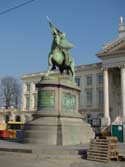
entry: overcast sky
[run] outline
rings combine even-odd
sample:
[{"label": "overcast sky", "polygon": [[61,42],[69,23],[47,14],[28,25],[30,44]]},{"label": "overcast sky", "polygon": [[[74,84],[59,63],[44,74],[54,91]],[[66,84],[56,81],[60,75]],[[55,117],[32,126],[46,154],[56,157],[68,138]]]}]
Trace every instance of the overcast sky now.
[{"label": "overcast sky", "polygon": [[[85,64],[89,64],[99,62],[100,60],[96,58],[96,53],[101,49],[102,45],[115,39],[118,35],[118,31],[119,19],[122,15],[125,19],[125,0],[35,0],[31,3],[17,9],[2,15],[0,15],[0,76],[10,75],[12,76],[19,77],[23,74],[32,73],[42,71],[48,69],[48,54],[50,50],[51,46],[52,38],[46,16],[48,16],[51,20],[62,32],[66,32],[68,39],[76,46],[71,50],[72,55],[75,59],[76,65]],[[0,13],[14,6],[18,5],[22,3],[27,2],[27,0],[0,0]]]}]

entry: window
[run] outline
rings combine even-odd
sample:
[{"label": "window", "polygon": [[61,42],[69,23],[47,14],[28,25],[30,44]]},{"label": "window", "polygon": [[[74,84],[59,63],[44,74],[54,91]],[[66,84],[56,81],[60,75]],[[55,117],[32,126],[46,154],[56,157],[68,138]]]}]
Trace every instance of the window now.
[{"label": "window", "polygon": [[34,98],[34,109],[37,109],[37,95],[35,93]]},{"label": "window", "polygon": [[16,118],[16,122],[21,122],[21,119],[19,115],[17,115]]},{"label": "window", "polygon": [[75,81],[77,86],[80,86],[80,77],[75,77]]},{"label": "window", "polygon": [[27,83],[26,86],[26,91],[29,92],[30,92],[30,83]]},{"label": "window", "polygon": [[98,73],[97,80],[98,84],[103,84],[103,74],[101,72],[99,75]]},{"label": "window", "polygon": [[86,95],[87,105],[92,105],[92,99],[93,101],[92,96],[92,90],[87,90]]},{"label": "window", "polygon": [[30,107],[30,97],[28,96],[26,96],[26,109],[28,110]]},{"label": "window", "polygon": [[103,106],[104,102],[104,96],[103,89],[100,89],[98,92],[98,100],[99,106]]},{"label": "window", "polygon": [[87,78],[87,85],[92,85],[92,76],[87,76],[86,80]]}]

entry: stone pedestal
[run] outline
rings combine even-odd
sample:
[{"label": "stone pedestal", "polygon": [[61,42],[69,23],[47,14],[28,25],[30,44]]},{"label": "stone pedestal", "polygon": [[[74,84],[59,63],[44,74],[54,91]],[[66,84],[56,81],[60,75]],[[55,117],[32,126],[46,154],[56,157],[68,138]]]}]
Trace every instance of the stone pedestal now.
[{"label": "stone pedestal", "polygon": [[41,144],[46,145],[74,145],[79,144],[86,143],[90,142],[90,139],[94,137],[94,133],[91,128],[89,124],[88,124],[83,121],[83,117],[78,112],[79,100],[79,96],[80,90],[75,84],[68,80],[64,79],[60,77],[52,77],[48,76],[50,77],[44,77],[40,82],[35,85],[38,89],[38,112],[34,115],[34,119],[31,123],[27,124],[27,126],[25,132],[25,141],[28,142]]}]

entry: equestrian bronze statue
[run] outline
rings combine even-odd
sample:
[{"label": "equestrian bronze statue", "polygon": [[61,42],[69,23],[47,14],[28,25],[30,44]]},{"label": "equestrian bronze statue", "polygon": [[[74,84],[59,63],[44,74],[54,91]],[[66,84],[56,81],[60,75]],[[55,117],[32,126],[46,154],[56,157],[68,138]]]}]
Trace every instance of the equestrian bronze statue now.
[{"label": "equestrian bronze statue", "polygon": [[75,67],[74,61],[71,55],[70,54],[70,49],[74,47],[75,46],[66,39],[66,34],[62,32],[61,32],[51,23],[49,19],[48,20],[51,30],[53,36],[53,40],[50,53],[49,52],[48,65],[49,63],[48,72],[48,76],[51,70],[55,70],[58,67],[59,70],[62,75],[64,71],[65,70],[68,75],[72,74],[72,79],[74,82],[75,76],[74,65]]}]

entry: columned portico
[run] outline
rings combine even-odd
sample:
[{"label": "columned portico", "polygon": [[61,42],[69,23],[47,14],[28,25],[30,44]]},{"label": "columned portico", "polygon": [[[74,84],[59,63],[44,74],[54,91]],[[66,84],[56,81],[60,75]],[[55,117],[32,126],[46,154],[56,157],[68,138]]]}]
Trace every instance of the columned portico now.
[{"label": "columned portico", "polygon": [[[97,55],[102,60],[103,68],[107,68],[105,69],[104,70],[104,119],[105,117],[108,121],[108,125],[118,117],[119,117],[123,116],[125,119],[125,25],[123,21],[123,17],[120,17],[120,22],[118,30],[119,32],[118,36],[114,41],[107,43]],[[119,67],[121,67],[121,71],[120,72]],[[120,78],[121,76],[121,80],[120,82]],[[111,113],[109,112],[110,110],[111,112]],[[109,84],[110,82],[110,86]],[[110,100],[109,98],[110,96]]]},{"label": "columned portico", "polygon": [[109,107],[109,85],[108,74],[108,70],[106,67],[104,70],[104,116],[108,121],[108,126],[110,124],[110,120]]},{"label": "columned portico", "polygon": [[125,66],[124,64],[121,68],[121,93],[122,107],[122,113],[123,115],[121,116],[125,117]]}]

